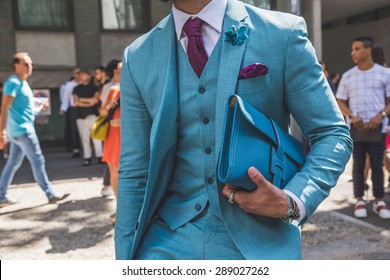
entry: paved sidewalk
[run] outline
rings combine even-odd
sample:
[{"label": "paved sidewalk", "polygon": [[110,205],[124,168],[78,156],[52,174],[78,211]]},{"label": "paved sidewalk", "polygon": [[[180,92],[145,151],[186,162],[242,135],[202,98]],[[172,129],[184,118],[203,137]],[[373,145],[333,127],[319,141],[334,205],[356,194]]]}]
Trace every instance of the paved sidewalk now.
[{"label": "paved sidewalk", "polygon": [[[390,260],[390,220],[382,220],[371,210],[373,197],[371,187],[368,192],[370,201],[368,211],[368,217],[365,219],[356,219],[353,215],[354,204],[352,179],[352,161],[350,161],[346,167],[345,172],[341,176],[336,187],[332,189],[330,196],[324,201],[308,223],[303,226],[302,235],[302,243],[303,255],[305,259],[324,260],[330,259],[373,260],[377,259],[386,260]],[[388,194],[385,199],[390,207],[390,197]]]},{"label": "paved sidewalk", "polygon": [[[0,259],[18,260],[39,259],[84,259],[89,260],[114,259],[113,227],[111,223],[110,215],[115,212],[115,201],[113,197],[106,198],[99,195],[102,187],[102,176],[104,165],[98,164],[96,158],[91,166],[83,167],[81,158],[74,159],[71,154],[59,149],[52,149],[43,150],[45,156],[48,175],[53,184],[53,189],[66,193],[70,193],[69,197],[57,204],[48,204],[46,197],[38,185],[34,182],[30,167],[26,159],[17,173],[13,184],[9,190],[9,196],[18,200],[18,204],[0,208]],[[0,164],[0,171],[4,164],[4,159]]]},{"label": "paved sidewalk", "polygon": [[[101,196],[102,178],[103,166],[96,163],[88,167],[82,167],[82,159],[73,159],[69,153],[57,148],[44,150],[49,178],[53,183],[53,187],[57,190],[71,194],[67,199],[58,204],[47,204],[47,200],[40,188],[35,184],[27,161],[22,165],[9,191],[11,197],[18,199],[19,203],[8,207],[0,208],[0,259],[17,260],[40,259],[58,259],[67,260],[72,259],[105,260],[114,259],[113,228],[109,217],[115,211],[115,201],[113,197],[107,198]],[[350,177],[350,164],[340,179],[338,185],[332,192],[330,197],[325,201],[307,224],[302,228],[302,247],[304,259],[383,259],[390,260],[390,220],[385,221],[377,218],[372,212],[367,219],[357,220],[352,215],[353,204],[352,193],[352,185],[349,181]],[[4,164],[4,160],[0,160],[0,170]]]}]

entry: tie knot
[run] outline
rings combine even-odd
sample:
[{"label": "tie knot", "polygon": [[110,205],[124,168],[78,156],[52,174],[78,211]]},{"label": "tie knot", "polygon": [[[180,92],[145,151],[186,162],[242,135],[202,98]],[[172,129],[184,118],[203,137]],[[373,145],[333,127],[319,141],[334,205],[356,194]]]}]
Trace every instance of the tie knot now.
[{"label": "tie knot", "polygon": [[200,36],[201,36],[201,26],[203,25],[204,21],[198,18],[192,18],[194,19],[190,19],[184,24],[183,29],[187,36],[187,37]]}]

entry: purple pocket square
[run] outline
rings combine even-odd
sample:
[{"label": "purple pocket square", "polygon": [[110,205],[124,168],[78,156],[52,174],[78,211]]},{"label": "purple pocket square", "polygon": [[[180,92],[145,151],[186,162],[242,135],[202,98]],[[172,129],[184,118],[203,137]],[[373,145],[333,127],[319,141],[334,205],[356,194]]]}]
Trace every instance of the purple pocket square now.
[{"label": "purple pocket square", "polygon": [[248,79],[263,76],[267,74],[268,74],[268,67],[265,65],[260,63],[257,63],[246,66],[239,71],[239,75],[238,79]]}]

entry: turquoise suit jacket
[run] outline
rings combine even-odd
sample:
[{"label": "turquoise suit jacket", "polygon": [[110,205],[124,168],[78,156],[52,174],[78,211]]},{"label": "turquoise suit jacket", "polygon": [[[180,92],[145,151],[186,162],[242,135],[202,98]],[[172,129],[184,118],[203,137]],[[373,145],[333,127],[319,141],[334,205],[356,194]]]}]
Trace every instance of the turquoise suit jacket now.
[{"label": "turquoise suit jacket", "polygon": [[[301,223],[307,221],[321,202],[326,198],[342,172],[350,156],[352,145],[348,130],[314,52],[313,48],[307,37],[306,27],[303,19],[292,15],[258,9],[235,0],[228,0],[223,26],[223,33],[230,26],[242,22],[248,25],[248,39],[241,45],[234,46],[227,42],[222,42],[221,57],[217,84],[215,116],[216,150],[219,150],[224,119],[225,106],[230,95],[236,93],[277,122],[284,130],[288,128],[291,113],[311,143],[311,151],[303,168],[285,187],[301,199],[307,210],[307,216]],[[116,259],[132,259],[147,227],[167,190],[174,164],[178,124],[178,96],[176,58],[177,39],[172,14],[168,14],[157,26],[130,45],[124,52],[121,79],[121,133],[122,137],[115,235]],[[300,258],[300,227],[281,223],[278,219],[246,214],[238,207],[220,203],[224,222],[238,248],[247,259],[291,259]],[[270,73],[265,76],[238,81],[239,69],[257,62],[267,65]],[[220,201],[227,202],[221,193],[222,186],[219,186]]]}]

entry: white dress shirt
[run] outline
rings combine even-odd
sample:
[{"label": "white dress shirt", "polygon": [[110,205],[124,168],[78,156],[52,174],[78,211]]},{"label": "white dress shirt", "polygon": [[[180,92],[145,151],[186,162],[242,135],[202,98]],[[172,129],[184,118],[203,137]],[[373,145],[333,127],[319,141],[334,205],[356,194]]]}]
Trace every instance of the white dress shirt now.
[{"label": "white dress shirt", "polygon": [[173,5],[172,9],[175,26],[177,37],[186,53],[187,47],[188,39],[185,33],[182,29],[187,20],[190,18],[198,17],[204,21],[201,31],[206,51],[209,58],[220,36],[222,28],[223,22],[224,17],[227,4],[227,0],[213,0],[204,8],[197,14],[191,15],[179,10]]},{"label": "white dress shirt", "polygon": [[63,90],[63,99],[61,103],[60,110],[65,112],[67,111],[69,107],[73,107],[75,106],[73,96],[73,92],[74,88],[79,84],[74,80],[72,80],[67,82],[66,81],[65,87]]}]

